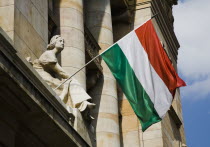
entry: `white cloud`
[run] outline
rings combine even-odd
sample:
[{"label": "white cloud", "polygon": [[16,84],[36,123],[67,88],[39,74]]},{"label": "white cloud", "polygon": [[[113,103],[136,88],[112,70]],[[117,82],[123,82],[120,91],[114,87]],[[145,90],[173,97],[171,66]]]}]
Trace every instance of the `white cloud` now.
[{"label": "white cloud", "polygon": [[189,85],[181,89],[182,96],[185,97],[189,98],[191,100],[195,100],[202,99],[206,98],[206,96],[210,95],[210,79],[209,77],[205,80],[201,81],[197,81],[195,82],[191,85]]},{"label": "white cloud", "polygon": [[194,98],[204,97],[210,94],[210,16],[209,18],[210,10],[209,8],[210,4],[210,0],[186,0],[183,2],[179,1],[179,4],[173,8],[175,20],[174,26],[176,34],[181,46],[180,51],[179,49],[178,64],[179,70],[185,78],[183,78],[187,81],[194,81],[189,86],[183,89],[184,97],[194,94]]}]

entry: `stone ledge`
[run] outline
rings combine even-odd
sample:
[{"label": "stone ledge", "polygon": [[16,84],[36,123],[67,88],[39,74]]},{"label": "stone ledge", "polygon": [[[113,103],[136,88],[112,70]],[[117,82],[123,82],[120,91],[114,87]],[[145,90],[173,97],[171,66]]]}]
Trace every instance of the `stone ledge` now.
[{"label": "stone ledge", "polygon": [[177,39],[172,27],[171,28],[171,24],[170,24],[168,16],[166,14],[165,10],[164,10],[160,0],[155,0],[151,2],[151,7],[152,5],[151,9],[153,14],[159,13],[157,17],[156,15],[156,19],[155,19],[163,35],[166,40],[167,43],[169,47],[170,52],[172,53],[173,57],[177,63],[178,48],[180,47],[180,46]]},{"label": "stone ledge", "polygon": [[[11,41],[4,31],[0,27],[0,83],[1,101],[2,101],[9,106],[4,105],[4,110],[9,112],[10,109],[15,110],[11,115],[7,115],[5,119],[12,117],[17,118],[17,120],[21,126],[28,129],[37,137],[47,146],[57,145],[66,146],[92,146],[86,142],[71,125],[71,119],[74,119],[73,111],[71,108],[68,113],[65,105],[48,85],[46,85],[38,74],[31,66],[28,62],[21,57],[13,46]],[[3,109],[3,107],[0,108]]]}]

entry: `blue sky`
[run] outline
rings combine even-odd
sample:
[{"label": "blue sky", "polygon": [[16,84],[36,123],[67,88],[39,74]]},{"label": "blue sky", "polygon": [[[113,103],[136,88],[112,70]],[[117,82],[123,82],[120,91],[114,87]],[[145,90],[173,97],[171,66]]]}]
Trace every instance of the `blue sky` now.
[{"label": "blue sky", "polygon": [[182,103],[184,120],[184,124],[187,142],[188,147],[210,147],[210,83],[210,0],[179,0],[179,4],[174,7],[173,11],[175,19],[174,26],[176,34],[181,46],[179,50],[178,63],[178,68],[180,76],[186,81],[188,86],[181,89]]}]

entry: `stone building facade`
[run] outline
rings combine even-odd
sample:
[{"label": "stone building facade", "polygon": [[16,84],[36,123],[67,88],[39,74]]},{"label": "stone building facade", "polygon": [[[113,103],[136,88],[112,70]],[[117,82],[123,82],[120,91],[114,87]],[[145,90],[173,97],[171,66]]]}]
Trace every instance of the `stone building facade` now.
[{"label": "stone building facade", "polygon": [[66,106],[55,93],[42,79],[29,63],[24,59],[30,56],[33,60],[38,58],[45,51],[50,39],[53,35],[59,34],[65,39],[65,47],[59,58],[59,62],[64,69],[71,75],[75,72],[87,62],[106,49],[129,32],[150,18],[157,13],[159,14],[153,19],[153,23],[166,52],[175,68],[176,68],[179,44],[173,30],[173,22],[172,7],[177,4],[177,0],[0,0],[0,111],[0,146],[15,147],[32,146],[37,147],[47,146],[51,147],[80,146],[117,147],[123,146],[142,147],[184,147],[186,143],[184,132],[180,94],[179,90],[177,90],[172,106],[162,121],[153,125],[143,133],[139,122],[125,97],[116,82],[111,73],[103,61],[99,58],[90,64],[75,76],[82,86],[92,98],[92,102],[96,103],[96,108],[91,111],[91,115],[96,119],[90,120],[85,119],[75,107],[68,111]]}]

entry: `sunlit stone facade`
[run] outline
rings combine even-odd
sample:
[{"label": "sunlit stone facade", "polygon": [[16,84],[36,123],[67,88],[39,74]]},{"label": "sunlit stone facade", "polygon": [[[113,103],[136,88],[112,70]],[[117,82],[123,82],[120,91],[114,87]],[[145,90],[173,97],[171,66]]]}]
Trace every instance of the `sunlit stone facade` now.
[{"label": "sunlit stone facade", "polygon": [[51,146],[87,146],[112,147],[184,147],[186,143],[184,132],[181,101],[179,89],[177,91],[172,106],[162,121],[153,125],[143,133],[140,124],[128,102],[105,63],[99,58],[80,71],[75,77],[91,97],[96,106],[90,113],[95,119],[87,119],[75,108],[68,110],[66,106],[55,93],[42,79],[29,63],[25,60],[28,56],[33,60],[38,58],[46,49],[51,37],[58,34],[64,38],[65,42],[65,46],[63,52],[58,56],[59,62],[64,69],[71,75],[94,57],[106,49],[133,29],[152,17],[155,13],[159,13],[153,20],[154,26],[166,52],[175,68],[177,64],[177,59],[179,44],[173,30],[173,22],[174,20],[172,12],[173,5],[177,5],[177,0],[0,0],[0,111],[0,146],[16,147],[30,146],[34,147]]}]

